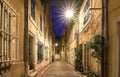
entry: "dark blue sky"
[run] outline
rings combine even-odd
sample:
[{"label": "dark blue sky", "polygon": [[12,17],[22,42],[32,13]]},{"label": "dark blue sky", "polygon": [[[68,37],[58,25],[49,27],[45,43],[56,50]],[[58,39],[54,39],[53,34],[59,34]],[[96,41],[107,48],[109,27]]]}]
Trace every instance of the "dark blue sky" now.
[{"label": "dark blue sky", "polygon": [[60,15],[60,11],[58,10],[60,6],[61,5],[57,5],[55,4],[51,6],[52,12],[52,17],[54,26],[55,32],[56,37],[61,38],[61,36],[62,32],[66,25],[65,21],[63,24],[59,17]]},{"label": "dark blue sky", "polygon": [[[69,3],[73,5],[74,5],[74,9],[76,9],[76,12],[78,10],[83,0],[70,0],[68,4],[63,1],[65,0],[63,0],[62,4],[63,6],[60,5],[60,3],[55,4],[53,3],[51,7],[52,13],[52,17],[54,26],[55,32],[56,37],[61,38],[62,32],[63,30],[66,26],[66,19],[64,22],[62,18],[62,21],[61,18],[59,17],[61,17],[63,13],[62,14],[63,10],[61,11],[60,9],[65,6],[66,7],[68,7]],[[53,2],[57,0],[52,0]],[[66,4],[67,4],[67,5],[66,6]],[[70,6],[71,8],[71,5]]]}]

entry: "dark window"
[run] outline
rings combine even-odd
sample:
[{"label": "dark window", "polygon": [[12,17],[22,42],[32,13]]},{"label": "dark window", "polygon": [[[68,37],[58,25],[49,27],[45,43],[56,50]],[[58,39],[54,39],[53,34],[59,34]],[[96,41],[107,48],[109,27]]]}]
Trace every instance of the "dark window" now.
[{"label": "dark window", "polygon": [[41,0],[41,4],[43,5],[44,4],[44,0]]},{"label": "dark window", "polygon": [[[9,57],[11,60],[11,54],[10,56],[11,52],[11,36],[9,34],[8,39],[8,51]],[[9,22],[8,28],[8,32],[11,33],[11,14],[9,12],[9,20],[8,24]]]},{"label": "dark window", "polygon": [[90,6],[90,0],[87,0],[87,2],[84,8],[84,13],[86,13]]},{"label": "dark window", "polygon": [[31,15],[33,19],[34,21],[35,19],[35,0],[31,0]]},{"label": "dark window", "polygon": [[46,29],[45,27],[44,30],[45,33],[44,34],[46,39]]},{"label": "dark window", "polygon": [[44,5],[46,2],[46,0],[40,0],[42,5]]},{"label": "dark window", "polygon": [[40,30],[42,33],[42,16],[40,14]]},{"label": "dark window", "polygon": [[90,4],[90,0],[87,0],[87,2],[84,8],[84,16],[85,14],[83,24],[86,24],[88,21],[90,17],[89,10]]},{"label": "dark window", "polygon": [[84,20],[83,24],[86,24],[88,21],[90,17],[90,14],[88,13],[84,16]]},{"label": "dark window", "polygon": [[63,52],[64,50],[64,44],[63,46]]},{"label": "dark window", "polygon": [[42,61],[43,59],[43,45],[42,44],[38,44],[38,61]]}]

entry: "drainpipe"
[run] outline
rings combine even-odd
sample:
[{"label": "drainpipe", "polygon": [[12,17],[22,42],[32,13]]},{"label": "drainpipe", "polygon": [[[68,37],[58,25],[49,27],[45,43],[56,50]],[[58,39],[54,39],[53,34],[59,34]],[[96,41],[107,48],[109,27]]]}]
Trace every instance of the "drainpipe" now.
[{"label": "drainpipe", "polygon": [[118,53],[119,57],[118,62],[118,77],[120,77],[120,72],[119,74],[120,70],[120,29],[119,31],[120,27],[120,18],[117,23],[118,29],[118,36],[119,40],[118,38],[119,42],[118,41],[119,45],[118,43],[119,48],[118,50],[119,52]]},{"label": "drainpipe", "polygon": [[28,77],[28,68],[29,58],[29,54],[28,56],[29,52],[28,53],[29,49],[29,42],[28,29],[28,0],[24,0],[24,67],[25,71],[24,69],[25,75],[24,73],[25,76],[23,77]]},{"label": "drainpipe", "polygon": [[[118,77],[120,77],[120,73],[119,72],[120,72],[120,30],[119,30],[119,66],[118,67],[119,67],[119,70],[118,70]],[[120,27],[120,21],[118,26]],[[119,29],[120,29],[120,28]]]},{"label": "drainpipe", "polygon": [[[109,33],[108,33],[109,31],[108,30],[109,28],[108,28],[108,1],[107,0],[102,0],[102,32],[101,35],[102,35],[102,43],[103,45],[102,45],[102,50],[101,51],[102,51],[101,60],[102,60],[102,64],[101,64],[102,70],[101,70],[101,77],[106,77],[105,73],[106,74],[106,71],[107,69],[105,69],[105,65],[106,63],[105,63],[107,61],[105,56],[106,56],[106,52],[103,51],[108,51],[108,45],[110,45],[108,44],[109,42],[108,42],[108,36],[109,36]],[[106,41],[104,37],[106,37]],[[105,47],[107,48],[105,49]],[[105,45],[105,47],[104,46]],[[105,43],[106,42],[106,43]],[[106,44],[106,45],[105,44]],[[107,46],[107,47],[106,46]]]}]

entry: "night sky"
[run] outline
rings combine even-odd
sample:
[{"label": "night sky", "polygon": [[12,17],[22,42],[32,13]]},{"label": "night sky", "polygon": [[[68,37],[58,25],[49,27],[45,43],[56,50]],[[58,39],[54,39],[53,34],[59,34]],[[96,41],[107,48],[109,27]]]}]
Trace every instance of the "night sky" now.
[{"label": "night sky", "polygon": [[61,38],[62,32],[66,25],[65,21],[63,24],[59,17],[60,15],[60,13],[58,9],[60,8],[60,5],[55,5],[55,4],[51,6],[52,12],[52,17],[55,31],[55,34],[57,38]]},{"label": "night sky", "polygon": [[[60,19],[60,16],[61,16],[61,10],[58,10],[61,9],[62,6],[61,5],[59,2],[58,4],[52,4],[51,9],[52,10],[52,20],[53,20],[53,25],[54,25],[55,34],[57,38],[61,38],[62,32],[66,26],[66,19],[64,23],[63,20]],[[75,5],[78,5],[75,8],[81,5],[82,0],[71,0],[69,2],[71,2],[71,4],[75,2]],[[69,7],[66,5],[65,2],[62,2],[62,5],[64,5],[65,7]],[[52,1],[56,1],[56,0],[52,0]],[[65,1],[65,0],[62,1]],[[75,1],[76,1],[76,2]],[[71,5],[70,6],[71,6]]]}]

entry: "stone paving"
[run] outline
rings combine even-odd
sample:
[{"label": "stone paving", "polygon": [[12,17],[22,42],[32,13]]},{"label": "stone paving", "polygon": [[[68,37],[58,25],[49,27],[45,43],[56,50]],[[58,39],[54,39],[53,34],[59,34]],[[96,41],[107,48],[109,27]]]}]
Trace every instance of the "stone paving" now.
[{"label": "stone paving", "polygon": [[57,61],[55,62],[49,67],[47,71],[45,71],[45,73],[40,77],[81,77],[80,74],[75,71],[70,65],[65,62],[61,61]]}]

